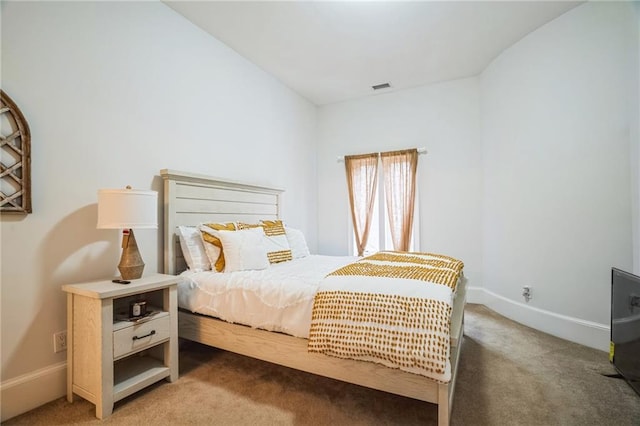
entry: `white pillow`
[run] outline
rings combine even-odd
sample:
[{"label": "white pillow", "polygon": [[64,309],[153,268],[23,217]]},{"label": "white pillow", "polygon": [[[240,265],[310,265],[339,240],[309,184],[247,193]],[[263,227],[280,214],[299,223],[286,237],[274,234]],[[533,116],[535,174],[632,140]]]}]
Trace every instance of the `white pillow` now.
[{"label": "white pillow", "polygon": [[247,270],[257,270],[266,269],[270,264],[267,254],[263,229],[260,227],[234,231],[215,231],[216,235],[222,243],[225,259],[225,267],[224,272],[231,272]]},{"label": "white pillow", "polygon": [[285,229],[287,238],[292,254],[293,259],[305,257],[311,255],[305,239],[303,232],[297,229],[286,227]]},{"label": "white pillow", "polygon": [[182,226],[178,226],[178,233],[181,249],[186,262],[189,269],[195,272],[199,272],[211,269],[211,265],[203,244],[200,231],[197,227]]}]

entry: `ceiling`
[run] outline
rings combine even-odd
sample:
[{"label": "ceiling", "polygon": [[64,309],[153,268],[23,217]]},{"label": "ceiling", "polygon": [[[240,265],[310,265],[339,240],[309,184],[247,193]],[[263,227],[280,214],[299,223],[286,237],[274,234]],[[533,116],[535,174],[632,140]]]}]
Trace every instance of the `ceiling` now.
[{"label": "ceiling", "polygon": [[168,6],[254,63],[315,104],[322,105],[373,95],[374,91],[371,86],[388,82],[392,87],[374,92],[380,93],[477,75],[499,54],[529,33],[581,3],[565,1],[337,1],[164,1]]}]

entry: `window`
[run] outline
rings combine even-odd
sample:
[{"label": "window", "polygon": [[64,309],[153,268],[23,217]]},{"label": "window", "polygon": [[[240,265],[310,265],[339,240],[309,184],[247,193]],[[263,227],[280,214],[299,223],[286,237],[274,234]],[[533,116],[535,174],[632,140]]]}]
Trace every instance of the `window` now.
[{"label": "window", "polygon": [[[385,200],[384,185],[379,185],[374,203],[373,213],[371,219],[371,227],[366,245],[364,249],[363,255],[367,256],[383,250],[394,250],[390,227],[388,218],[386,214],[387,206]],[[419,220],[420,216],[419,212],[418,189],[416,183],[416,193],[414,209],[414,218],[411,241],[408,251],[420,251],[420,233]],[[353,228],[353,223],[349,219],[349,232],[351,236],[349,247],[349,252],[353,255],[358,255],[357,245]],[[379,176],[377,181],[382,182],[383,178]],[[380,175],[384,173],[381,169]],[[378,202],[382,199],[382,203]]]},{"label": "window", "polygon": [[[353,238],[351,242],[352,248],[351,252],[357,255],[367,255],[382,250],[419,251],[419,225],[413,223],[418,203],[416,194],[417,150],[408,150],[345,157],[345,161],[352,216],[351,227]],[[380,162],[383,167],[377,167]]]}]

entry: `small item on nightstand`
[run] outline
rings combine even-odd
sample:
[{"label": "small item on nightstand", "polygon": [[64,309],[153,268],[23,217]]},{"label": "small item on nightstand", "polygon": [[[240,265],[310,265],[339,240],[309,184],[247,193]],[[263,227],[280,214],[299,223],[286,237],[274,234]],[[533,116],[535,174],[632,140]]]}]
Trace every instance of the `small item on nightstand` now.
[{"label": "small item on nightstand", "polygon": [[114,283],[123,284],[128,284],[132,281],[119,279],[115,279],[111,281]]},{"label": "small item on nightstand", "polygon": [[146,315],[146,304],[147,302],[143,300],[137,300],[139,301],[134,301],[130,303],[129,317],[132,318],[138,318],[142,317]]}]

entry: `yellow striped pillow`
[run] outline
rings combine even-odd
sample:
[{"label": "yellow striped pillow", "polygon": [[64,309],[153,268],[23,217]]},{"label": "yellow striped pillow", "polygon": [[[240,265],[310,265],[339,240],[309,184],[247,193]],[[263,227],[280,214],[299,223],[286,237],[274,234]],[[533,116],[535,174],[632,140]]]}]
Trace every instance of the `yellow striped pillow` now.
[{"label": "yellow striped pillow", "polygon": [[267,255],[270,263],[277,263],[292,260],[292,252],[288,242],[283,222],[279,220],[272,221],[268,220],[262,220],[261,222],[267,241]]}]

